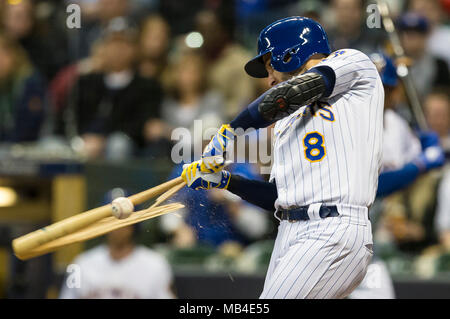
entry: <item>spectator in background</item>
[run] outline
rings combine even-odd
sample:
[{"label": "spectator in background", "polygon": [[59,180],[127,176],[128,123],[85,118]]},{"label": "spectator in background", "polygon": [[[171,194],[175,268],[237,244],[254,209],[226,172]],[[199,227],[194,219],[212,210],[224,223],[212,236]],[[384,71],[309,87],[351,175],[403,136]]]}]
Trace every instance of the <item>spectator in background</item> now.
[{"label": "spectator in background", "polygon": [[140,75],[146,78],[151,78],[158,79],[164,87],[167,85],[168,69],[168,57],[170,46],[171,36],[170,27],[164,18],[158,15],[152,15],[145,19],[142,24],[139,42],[140,57],[139,68]]},{"label": "spectator in background", "polygon": [[436,216],[434,225],[439,239],[440,244],[444,247],[447,252],[450,251],[450,192],[450,171],[447,167],[439,186],[437,197],[437,205]]},{"label": "spectator in background", "polygon": [[172,0],[160,0],[159,7],[159,11],[162,15],[168,22],[171,27],[172,31],[174,35],[180,35],[188,32],[194,28],[195,24],[195,16],[199,10],[203,9],[205,0],[192,0],[188,1]]},{"label": "spectator in background", "polygon": [[91,47],[108,32],[113,29],[119,30],[127,27],[136,27],[133,19],[131,19],[131,11],[130,0],[96,0],[92,2],[85,2],[81,8],[88,11],[82,11],[83,17],[87,14],[87,18],[83,20],[83,27],[72,31],[72,33],[69,37],[72,54],[75,54],[75,58],[79,59],[87,57],[91,51]]},{"label": "spectator in background", "polygon": [[427,51],[427,45],[429,37],[430,26],[426,18],[416,13],[408,12],[399,17],[397,21],[398,31],[399,29],[401,43],[405,51],[405,55],[413,60],[410,68],[410,72],[418,93],[421,98],[427,95],[434,86],[446,86],[450,85],[450,75],[448,65],[444,60],[435,57]]},{"label": "spectator in background", "polygon": [[[162,118],[168,126],[166,130],[166,138],[170,140],[170,134],[173,129],[181,127],[189,129],[192,137],[194,135],[194,121],[199,120],[204,131],[210,128],[217,129],[224,120],[225,104],[221,94],[210,89],[206,77],[206,68],[205,63],[201,55],[197,52],[192,51],[188,51],[181,54],[171,67],[170,78],[170,84],[168,93],[163,103],[161,112]],[[203,141],[185,141],[188,143],[200,143]],[[152,127],[148,127],[149,134]]]},{"label": "spectator in background", "polygon": [[69,114],[72,110],[69,106],[70,103],[69,96],[80,76],[85,76],[94,73],[100,73],[103,71],[105,58],[104,57],[105,52],[103,43],[100,41],[93,45],[90,56],[67,66],[60,70],[49,84],[49,97],[51,102],[53,115],[53,133],[60,135],[64,135],[69,138],[76,136],[76,123],[74,123],[74,114]]},{"label": "spectator in background", "polygon": [[[159,5],[159,0],[129,0],[129,11],[133,18],[139,20],[143,15],[147,15],[148,12],[155,11]],[[83,13],[84,18],[88,20],[95,20],[99,15],[99,10],[102,8],[98,5],[100,0],[65,0],[66,4],[70,4],[75,3],[79,5]]]},{"label": "spectator in background", "polygon": [[130,0],[130,9],[132,17],[136,20],[139,21],[143,20],[150,12],[154,12],[158,10],[160,6],[160,2],[162,2],[162,0]]},{"label": "spectator in background", "polygon": [[83,253],[74,260],[73,264],[77,265],[81,274],[79,287],[69,287],[64,280],[60,295],[60,299],[170,299],[174,298],[171,288],[173,277],[170,265],[163,256],[144,246],[135,246],[134,237],[135,228],[131,225],[111,232],[107,234],[107,244],[98,246]]},{"label": "spectator in background", "polygon": [[65,39],[61,37],[61,32],[54,26],[49,25],[45,27],[37,22],[35,16],[36,8],[31,0],[13,1],[9,1],[1,0],[4,2],[3,13],[1,18],[3,31],[6,36],[13,40],[17,41],[24,49],[27,53],[30,60],[43,76],[48,80],[52,78],[62,66],[66,64],[68,59],[67,48]]},{"label": "spectator in background", "polygon": [[0,142],[29,142],[38,140],[41,127],[43,123],[46,112],[45,86],[42,78],[39,74],[33,67],[22,47],[15,41],[0,34]]},{"label": "spectator in background", "polygon": [[443,7],[439,0],[411,0],[409,3],[409,9],[414,12],[425,15],[430,24],[430,32],[426,46],[429,53],[446,61],[447,65],[450,66],[450,26],[444,24],[445,22],[445,18],[449,18],[448,14]]},{"label": "spectator in background", "polygon": [[137,44],[135,30],[127,29],[119,32],[112,31],[103,39],[103,72],[85,75],[80,77],[73,91],[70,101],[73,105],[77,119],[78,132],[83,138],[87,155],[91,158],[101,157],[106,149],[106,157],[110,159],[121,159],[134,155],[149,142],[144,138],[144,125],[151,119],[159,118],[160,106],[163,94],[160,86],[156,80],[143,78],[136,72]]},{"label": "spectator in background", "polygon": [[102,26],[107,28],[109,23],[117,19],[124,19],[130,24],[131,24],[132,4],[130,0],[97,0],[98,12],[98,17],[99,21]]},{"label": "spectator in background", "polygon": [[322,1],[308,0],[304,0],[302,1],[298,1],[293,8],[294,9],[298,10],[299,14],[299,15],[307,17],[316,21],[323,25],[324,21],[321,21],[321,15],[323,11],[324,11],[326,7]]},{"label": "spectator in background", "polygon": [[379,47],[383,45],[385,37],[384,32],[376,28],[369,29],[366,24],[366,1],[362,0],[332,0],[332,10],[335,17],[334,26],[327,30],[331,45],[334,50],[346,48],[351,48],[359,50],[367,54],[377,51]]},{"label": "spectator in background", "polygon": [[99,11],[98,2],[100,0],[64,0],[66,5],[73,4],[77,4],[81,9],[83,16],[83,20],[91,21],[96,19],[98,15],[98,9]]},{"label": "spectator in background", "polygon": [[202,34],[204,41],[201,50],[206,63],[207,75],[207,79],[212,89],[216,90],[222,94],[226,102],[226,116],[228,119],[232,118],[245,106],[251,101],[255,94],[256,86],[255,81],[242,71],[242,67],[250,57],[247,51],[233,40],[233,29],[234,21],[226,11],[216,11],[209,10],[199,12],[196,18],[196,29]]},{"label": "spectator in background", "polygon": [[[135,244],[139,231],[139,224],[123,227],[111,232],[106,235],[106,242],[79,255],[73,263],[79,267],[81,281],[78,288],[70,288],[64,280],[60,294],[60,299],[171,299],[175,297],[171,290],[173,278],[172,270],[166,259],[158,253],[146,247]],[[115,188],[106,193],[103,199],[102,206],[111,203],[115,198],[129,196],[127,190],[120,188]]]},{"label": "spectator in background", "polygon": [[447,89],[443,88],[439,89],[434,89],[430,94],[426,96],[424,103],[425,115],[428,123],[430,127],[433,131],[437,132],[440,137],[441,144],[448,157],[450,153],[450,99],[448,90],[448,86]]}]

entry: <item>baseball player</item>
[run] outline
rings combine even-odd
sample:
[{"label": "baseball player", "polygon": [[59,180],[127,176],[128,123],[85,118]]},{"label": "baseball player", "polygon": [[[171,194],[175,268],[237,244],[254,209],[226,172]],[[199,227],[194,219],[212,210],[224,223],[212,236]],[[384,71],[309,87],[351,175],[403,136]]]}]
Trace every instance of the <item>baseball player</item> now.
[{"label": "baseball player", "polygon": [[[280,223],[261,298],[343,298],[349,295],[363,279],[373,254],[371,224],[368,218],[368,210],[375,198],[381,161],[384,90],[376,67],[366,55],[354,49],[345,49],[331,52],[326,33],[320,24],[305,17],[290,17],[272,23],[261,32],[258,42],[258,55],[246,64],[245,69],[248,74],[258,78],[267,77],[272,88],[253,102],[230,123],[223,125],[205,149],[201,159],[187,166],[181,175],[190,188],[198,189],[222,188],[232,192],[244,199],[267,210],[275,210],[275,216]],[[239,128],[264,128],[274,123],[274,161],[269,182],[252,181],[223,170],[227,148],[236,137]]]}]

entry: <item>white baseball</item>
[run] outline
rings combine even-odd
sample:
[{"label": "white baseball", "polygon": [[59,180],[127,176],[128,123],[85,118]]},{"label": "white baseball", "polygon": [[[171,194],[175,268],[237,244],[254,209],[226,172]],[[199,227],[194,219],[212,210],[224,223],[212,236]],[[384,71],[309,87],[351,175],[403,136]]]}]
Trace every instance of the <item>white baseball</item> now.
[{"label": "white baseball", "polygon": [[124,197],[120,197],[115,199],[112,201],[112,214],[118,219],[125,219],[129,217],[134,210],[134,206],[133,204],[128,198]]}]

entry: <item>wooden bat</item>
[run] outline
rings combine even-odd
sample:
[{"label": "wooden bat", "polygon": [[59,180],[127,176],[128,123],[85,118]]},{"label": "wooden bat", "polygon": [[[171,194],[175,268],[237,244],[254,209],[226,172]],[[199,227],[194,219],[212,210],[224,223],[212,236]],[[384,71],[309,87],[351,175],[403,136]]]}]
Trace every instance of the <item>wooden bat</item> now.
[{"label": "wooden bat", "polygon": [[[407,98],[413,114],[419,128],[424,131],[428,129],[428,126],[420,101],[417,91],[407,65],[401,62],[397,67],[397,72],[404,85]],[[390,16],[390,13],[388,5],[384,0],[377,0],[378,8],[382,18],[384,27],[389,36],[389,40],[393,48],[394,54],[397,59],[400,60],[405,57],[405,53],[400,41],[395,25]]]},{"label": "wooden bat", "polygon": [[[174,186],[174,187],[169,190],[157,198],[155,202],[150,208],[156,207],[160,205],[174,195],[185,186],[186,186],[186,184],[182,179],[179,184]],[[224,167],[227,167],[232,164],[232,161],[226,161]]]},{"label": "wooden bat", "polygon": [[120,220],[114,217],[107,217],[85,228],[65,236],[59,238],[20,254],[15,255],[22,260],[26,260],[32,258],[48,253],[52,252],[62,247],[67,245],[84,241],[100,236],[117,229],[131,225],[166,214],[173,212],[184,207],[184,205],[177,203],[151,208],[133,213],[129,218]]},{"label": "wooden bat", "polygon": [[[12,245],[14,252],[17,256],[27,256],[27,253],[38,247],[69,234],[73,233],[91,225],[107,217],[112,216],[112,206],[109,204],[79,214],[66,219],[65,219],[13,240]],[[142,192],[128,197],[132,203],[136,206],[159,195],[176,186],[180,185],[183,181],[181,177],[179,177],[172,180]]]},{"label": "wooden bat", "polygon": [[164,202],[169,199],[173,196],[187,184],[184,182],[180,183],[180,184],[175,186],[157,198],[155,202],[150,208],[153,208],[159,206]]}]

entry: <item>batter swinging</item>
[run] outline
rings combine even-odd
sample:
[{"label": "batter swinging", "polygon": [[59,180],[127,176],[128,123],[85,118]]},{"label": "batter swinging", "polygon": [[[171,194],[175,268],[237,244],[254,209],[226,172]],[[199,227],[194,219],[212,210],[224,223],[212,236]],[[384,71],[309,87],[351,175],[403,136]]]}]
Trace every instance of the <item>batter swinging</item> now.
[{"label": "batter swinging", "polygon": [[[259,36],[257,56],[246,64],[245,69],[248,74],[258,78],[266,77],[273,87],[252,103],[229,124],[223,125],[205,149],[202,159],[185,167],[182,177],[192,189],[220,188],[229,190],[244,199],[267,210],[273,210],[280,223],[261,298],[343,298],[350,294],[363,279],[372,256],[372,233],[367,211],[375,199],[381,160],[384,92],[376,67],[366,55],[357,50],[347,49],[331,52],[326,35],[321,25],[310,19],[302,17],[290,17],[275,22],[265,28]],[[274,161],[269,182],[251,181],[223,170],[224,152],[236,136],[236,128],[263,128],[275,123],[274,132]]]}]

